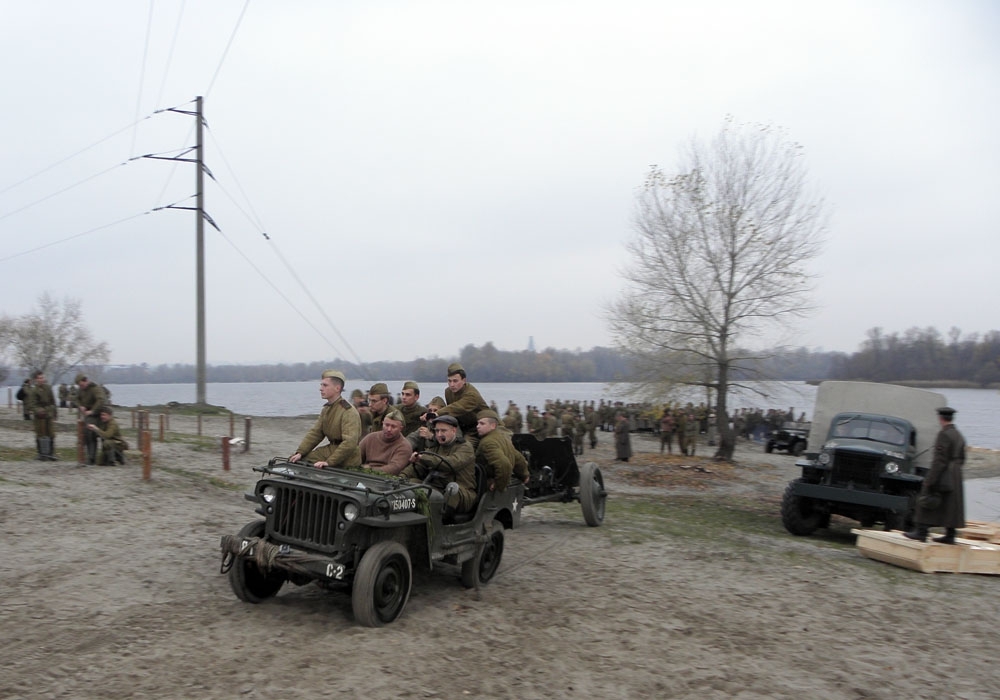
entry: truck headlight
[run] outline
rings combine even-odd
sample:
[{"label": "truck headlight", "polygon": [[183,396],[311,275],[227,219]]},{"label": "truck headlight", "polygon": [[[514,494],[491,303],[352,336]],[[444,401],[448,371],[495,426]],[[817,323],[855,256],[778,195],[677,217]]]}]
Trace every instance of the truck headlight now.
[{"label": "truck headlight", "polygon": [[888,462],[885,466],[885,472],[889,474],[896,474],[899,470],[899,465],[895,462]]},{"label": "truck headlight", "polygon": [[343,516],[345,520],[350,521],[354,521],[357,517],[359,513],[359,508],[354,502],[350,502],[345,504],[343,511]]},{"label": "truck headlight", "polygon": [[273,502],[277,495],[277,491],[275,487],[268,485],[263,487],[261,491],[261,497],[265,503],[269,503]]},{"label": "truck headlight", "polygon": [[818,456],[817,460],[819,464],[823,465],[827,465],[831,462],[831,457],[829,453],[823,452]]}]

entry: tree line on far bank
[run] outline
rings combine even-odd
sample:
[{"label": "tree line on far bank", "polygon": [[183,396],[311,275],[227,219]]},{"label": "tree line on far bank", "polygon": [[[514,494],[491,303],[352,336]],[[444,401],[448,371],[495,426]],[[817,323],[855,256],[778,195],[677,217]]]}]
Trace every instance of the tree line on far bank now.
[{"label": "tree line on far bank", "polygon": [[[908,383],[937,382],[987,387],[1000,383],[1000,331],[962,336],[960,329],[951,328],[946,337],[935,328],[913,328],[901,333],[887,333],[881,328],[872,328],[856,353],[817,351],[801,348],[772,350],[732,379],[739,380],[821,381],[831,379]],[[420,358],[408,361],[378,361],[360,365],[338,359],[307,362],[246,365],[220,364],[207,366],[207,380],[214,383],[247,382],[303,381],[316,379],[324,369],[340,367],[352,378],[398,381],[441,382],[448,364],[457,360],[463,364],[472,382],[610,382],[631,380],[631,369],[626,355],[613,348],[597,347],[587,350],[508,351],[497,349],[491,341],[482,346],[466,345],[457,356],[442,358]],[[109,366],[93,371],[106,384],[192,383],[196,380],[194,364]]]}]

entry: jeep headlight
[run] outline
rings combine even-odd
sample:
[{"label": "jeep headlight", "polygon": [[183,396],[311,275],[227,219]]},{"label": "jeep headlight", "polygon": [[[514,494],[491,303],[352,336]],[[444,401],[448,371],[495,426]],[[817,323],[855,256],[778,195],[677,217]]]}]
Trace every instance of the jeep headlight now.
[{"label": "jeep headlight", "polygon": [[817,460],[819,464],[824,465],[828,465],[831,461],[831,457],[829,453],[823,452],[818,456]]},{"label": "jeep headlight", "polygon": [[889,474],[896,474],[899,470],[899,465],[895,462],[888,462],[885,466],[885,472]]},{"label": "jeep headlight", "polygon": [[265,485],[261,491],[261,497],[265,503],[269,503],[273,502],[277,495],[277,491],[275,487],[270,485]]},{"label": "jeep headlight", "polygon": [[357,505],[353,502],[349,502],[345,504],[343,511],[343,516],[345,520],[350,521],[354,521],[359,514],[359,509]]}]

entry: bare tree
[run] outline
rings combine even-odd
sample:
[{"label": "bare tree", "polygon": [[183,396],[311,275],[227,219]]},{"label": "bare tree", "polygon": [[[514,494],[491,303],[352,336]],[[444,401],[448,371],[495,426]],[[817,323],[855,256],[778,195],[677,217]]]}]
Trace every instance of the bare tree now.
[{"label": "bare tree", "polygon": [[715,392],[720,439],[715,458],[731,460],[736,440],[728,425],[727,399],[734,372],[747,370],[746,363],[762,356],[739,350],[768,327],[807,313],[811,279],[806,265],[820,252],[825,221],[823,200],[808,191],[800,147],[774,127],[738,125],[729,120],[709,144],[694,139],[682,153],[677,173],[670,176],[654,165],[637,196],[634,224],[635,236],[627,246],[632,258],[623,275],[630,286],[609,309],[610,325],[619,345],[634,358],[637,381],[700,386]]},{"label": "bare tree", "polygon": [[46,292],[39,297],[37,308],[24,316],[0,319],[0,346],[9,351],[14,365],[28,371],[41,370],[56,381],[65,374],[84,364],[105,364],[110,356],[107,342],[95,342],[90,331],[83,323],[80,301],[67,298],[60,302]]}]

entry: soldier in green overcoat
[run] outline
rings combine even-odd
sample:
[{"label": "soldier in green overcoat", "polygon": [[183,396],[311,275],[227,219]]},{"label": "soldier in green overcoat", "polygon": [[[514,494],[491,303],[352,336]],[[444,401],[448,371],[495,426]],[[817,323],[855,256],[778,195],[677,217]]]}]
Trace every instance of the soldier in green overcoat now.
[{"label": "soldier in green overcoat", "polygon": [[[86,375],[80,373],[75,376],[75,383],[79,388],[77,398],[77,405],[84,422],[88,426],[97,423],[99,419],[98,410],[109,403],[103,388],[89,379]],[[97,437],[93,431],[86,429],[84,433],[84,439],[87,464],[94,465],[96,461]]]},{"label": "soldier in green overcoat", "polygon": [[97,423],[87,424],[87,429],[93,432],[102,439],[102,449],[98,464],[104,465],[125,464],[124,451],[128,449],[128,445],[124,439],[117,421],[113,417],[113,412],[111,406],[104,406],[99,409],[99,419]]},{"label": "soldier in green overcoat", "polygon": [[400,403],[397,408],[402,414],[405,420],[403,432],[403,436],[408,436],[414,431],[418,430],[421,425],[421,421],[420,417],[426,412],[426,408],[419,402],[420,392],[419,385],[413,381],[408,381],[403,384]]},{"label": "soldier in green overcoat", "polygon": [[32,377],[32,383],[26,394],[26,406],[28,414],[33,418],[36,437],[37,459],[45,461],[55,460],[54,445],[55,430],[54,421],[57,416],[57,406],[52,388],[47,382],[43,372],[37,370]]},{"label": "soldier in green overcoat", "polygon": [[439,411],[439,415],[450,415],[455,417],[462,432],[474,447],[478,437],[475,429],[478,413],[484,410],[489,410],[489,407],[476,387],[467,381],[465,369],[459,363],[452,363],[447,369],[447,378],[448,386],[444,397],[447,405]]},{"label": "soldier in green overcoat", "polygon": [[922,483],[914,519],[916,526],[915,530],[905,533],[906,537],[920,541],[926,541],[929,527],[940,526],[947,528],[944,537],[933,538],[935,542],[954,544],[958,528],[965,527],[963,467],[965,461],[966,443],[964,437],[952,423],[955,410],[949,407],[936,409],[941,427],[935,441],[931,466]]}]

